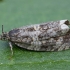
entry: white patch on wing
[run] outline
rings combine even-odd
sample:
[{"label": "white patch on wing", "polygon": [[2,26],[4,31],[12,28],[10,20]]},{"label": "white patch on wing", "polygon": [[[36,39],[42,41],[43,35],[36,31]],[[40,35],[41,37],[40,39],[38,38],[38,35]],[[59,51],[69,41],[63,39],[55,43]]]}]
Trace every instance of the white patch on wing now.
[{"label": "white patch on wing", "polygon": [[60,23],[61,29],[63,34],[64,33],[65,34],[66,33],[70,30],[69,29],[68,25],[67,25],[64,23],[68,20],[61,20]]},{"label": "white patch on wing", "polygon": [[60,23],[60,25],[64,24],[67,20],[61,20]]}]

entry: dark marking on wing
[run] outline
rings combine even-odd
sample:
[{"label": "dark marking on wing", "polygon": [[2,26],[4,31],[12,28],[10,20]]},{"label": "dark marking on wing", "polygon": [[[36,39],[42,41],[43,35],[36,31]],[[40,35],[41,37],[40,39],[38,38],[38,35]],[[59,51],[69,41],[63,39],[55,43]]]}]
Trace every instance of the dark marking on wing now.
[{"label": "dark marking on wing", "polygon": [[14,29],[10,31],[9,34],[10,37],[15,36],[15,34],[19,33],[19,29]]}]

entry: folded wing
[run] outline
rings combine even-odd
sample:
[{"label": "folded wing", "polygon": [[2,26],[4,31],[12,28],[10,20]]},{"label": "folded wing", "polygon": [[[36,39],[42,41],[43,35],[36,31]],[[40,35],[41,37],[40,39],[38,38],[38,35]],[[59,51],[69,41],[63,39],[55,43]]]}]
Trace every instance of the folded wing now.
[{"label": "folded wing", "polygon": [[31,50],[42,51],[58,51],[68,49],[70,48],[69,44],[70,40],[70,33],[69,35],[70,31],[69,27],[68,24],[69,26],[69,21],[67,20],[62,20],[54,22],[53,21],[41,24],[38,24],[29,26],[23,27],[16,29],[12,30],[9,32],[9,36],[12,42],[16,42],[14,43],[20,47]]}]

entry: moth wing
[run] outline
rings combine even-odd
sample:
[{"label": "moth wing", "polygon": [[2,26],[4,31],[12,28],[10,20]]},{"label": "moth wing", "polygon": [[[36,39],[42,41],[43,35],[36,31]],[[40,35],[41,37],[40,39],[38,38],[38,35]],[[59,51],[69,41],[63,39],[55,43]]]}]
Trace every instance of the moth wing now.
[{"label": "moth wing", "polygon": [[29,45],[30,44],[19,43],[15,43],[15,45],[20,46],[18,47],[25,48],[26,49]]},{"label": "moth wing", "polygon": [[41,34],[39,34],[39,37],[44,39],[48,39],[52,37],[55,37],[65,35],[69,30],[69,26],[67,25],[70,25],[69,21],[67,20],[61,20],[56,22],[52,22],[42,25],[40,25],[40,27],[42,30],[41,29]]},{"label": "moth wing", "polygon": [[63,36],[56,37],[54,38],[50,38],[47,40],[38,41],[33,43],[34,44],[22,43],[15,43],[16,45],[22,48],[24,48],[28,50],[41,51],[58,51],[65,50],[70,48],[70,30],[68,33]]},{"label": "moth wing", "polygon": [[[65,35],[69,30],[69,26],[68,28],[69,21],[67,20],[59,20],[61,21],[53,22],[49,22],[42,24],[30,26],[23,27],[16,29],[11,30],[9,33],[9,37],[12,39],[13,38],[22,38],[25,37],[23,38],[29,37],[33,38],[38,37],[38,39],[48,39],[52,37],[55,37]],[[14,40],[15,39],[13,39],[13,40]]]},{"label": "moth wing", "polygon": [[[70,35],[69,36],[70,31],[68,26],[69,22],[68,20],[62,20],[58,22],[52,22],[44,24],[35,25],[31,27],[28,27],[16,29],[10,31],[9,34],[10,37],[12,42],[13,42],[18,46],[29,50],[44,51],[55,51],[57,49],[58,50],[63,50],[66,46],[70,47],[69,45],[69,41]],[[64,45],[63,46],[63,48],[60,46]],[[59,49],[60,47],[62,48],[60,49]],[[65,42],[65,46],[64,44]]]}]

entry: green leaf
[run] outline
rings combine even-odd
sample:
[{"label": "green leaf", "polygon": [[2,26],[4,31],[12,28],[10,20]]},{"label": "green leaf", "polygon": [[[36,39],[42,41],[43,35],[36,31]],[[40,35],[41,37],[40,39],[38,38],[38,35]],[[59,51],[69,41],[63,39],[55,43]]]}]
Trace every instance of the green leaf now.
[{"label": "green leaf", "polygon": [[[0,2],[0,33],[2,32],[1,27],[2,29],[2,25],[4,25],[4,30],[5,32],[9,31],[14,28],[16,28],[27,25],[35,24],[45,22],[54,20],[53,21],[64,19],[70,19],[70,0],[3,0],[1,1]],[[13,46],[14,53],[13,57],[11,57],[11,53],[10,48],[7,41],[0,41],[0,70],[69,70],[70,68],[70,50],[63,51],[59,52],[40,52],[28,51],[23,49],[16,46]]]}]

